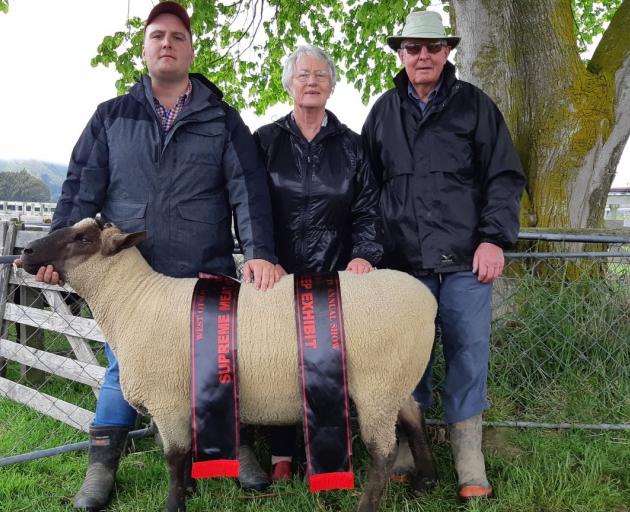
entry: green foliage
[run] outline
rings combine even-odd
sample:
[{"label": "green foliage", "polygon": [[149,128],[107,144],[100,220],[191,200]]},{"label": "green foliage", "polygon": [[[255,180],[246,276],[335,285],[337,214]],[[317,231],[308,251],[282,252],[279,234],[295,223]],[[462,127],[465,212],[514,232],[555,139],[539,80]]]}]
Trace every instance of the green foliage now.
[{"label": "green foliage", "polygon": [[[374,95],[390,86],[392,77],[398,69],[398,62],[394,53],[386,49],[386,37],[399,32],[408,12],[431,5],[431,0],[349,0],[345,2],[334,0],[311,0],[300,2],[281,0],[180,0],[192,14],[191,19],[196,55],[192,70],[206,75],[222,89],[228,101],[238,108],[253,107],[259,115],[274,103],[288,100],[281,83],[282,62],[299,44],[308,43],[320,46],[330,53],[342,77],[360,92],[365,103]],[[121,77],[116,84],[119,93],[124,93],[144,70],[140,56],[143,37],[143,21],[138,18],[130,18],[125,30],[104,38],[91,65],[115,66]],[[591,43],[594,37],[601,33],[622,0],[593,1],[589,0],[571,0],[581,47]],[[448,2],[444,1],[444,10],[448,12]]]},{"label": "green foliage", "polygon": [[578,44],[580,51],[585,51],[587,46],[590,45],[595,37],[603,33],[605,25],[609,23],[617,9],[623,0],[607,0],[603,1],[583,0],[572,0],[571,4],[573,11],[575,22],[575,30],[578,37]]},{"label": "green foliage", "polygon": [[[385,50],[385,38],[401,29],[406,14],[419,6],[430,4],[430,0],[423,0],[419,3],[411,0],[396,0],[359,2],[354,0],[344,3],[333,0],[314,0],[307,2],[287,2],[279,0],[262,0],[227,2],[219,0],[183,0],[179,2],[192,12],[191,19],[196,57],[191,70],[205,74],[221,88],[229,102],[239,108],[251,105],[260,114],[270,106],[288,98],[280,81],[283,59],[300,44],[308,43],[322,47],[330,53],[340,73],[361,92],[365,102],[372,95],[386,88],[397,66],[395,55]],[[143,37],[143,21],[132,17],[127,23],[126,30],[104,38],[91,65],[114,65],[121,77],[117,82],[117,89],[122,95],[137,79],[139,74],[144,71],[140,57]]]},{"label": "green foliage", "polygon": [[9,9],[9,4],[8,0],[0,0],[0,12],[7,14]]},{"label": "green foliage", "polygon": [[18,201],[25,201],[46,202],[50,201],[50,191],[46,183],[25,169],[15,172],[6,172],[0,173],[0,199]]}]

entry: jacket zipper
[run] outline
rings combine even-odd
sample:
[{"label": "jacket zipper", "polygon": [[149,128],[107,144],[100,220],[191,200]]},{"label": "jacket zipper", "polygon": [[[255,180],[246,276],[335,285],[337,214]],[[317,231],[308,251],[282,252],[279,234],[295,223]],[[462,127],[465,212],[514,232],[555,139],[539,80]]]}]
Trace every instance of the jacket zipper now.
[{"label": "jacket zipper", "polygon": [[304,197],[301,224],[301,229],[302,235],[300,239],[300,245],[298,253],[300,256],[300,266],[303,267],[306,261],[306,256],[304,248],[306,244],[307,226],[307,220],[306,218],[308,210],[310,191],[312,168],[312,146],[309,142],[307,146],[306,163],[306,168],[304,173],[303,184]]}]

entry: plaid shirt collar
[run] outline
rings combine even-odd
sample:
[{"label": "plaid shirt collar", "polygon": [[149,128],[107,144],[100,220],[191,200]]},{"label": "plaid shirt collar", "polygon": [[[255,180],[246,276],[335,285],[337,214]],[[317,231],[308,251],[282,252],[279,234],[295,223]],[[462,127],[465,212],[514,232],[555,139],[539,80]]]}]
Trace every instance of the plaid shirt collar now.
[{"label": "plaid shirt collar", "polygon": [[160,118],[162,127],[164,132],[168,132],[173,125],[177,117],[186,105],[190,102],[192,89],[192,84],[189,79],[185,92],[179,97],[177,102],[174,107],[170,110],[163,106],[156,97],[153,97],[156,112]]}]

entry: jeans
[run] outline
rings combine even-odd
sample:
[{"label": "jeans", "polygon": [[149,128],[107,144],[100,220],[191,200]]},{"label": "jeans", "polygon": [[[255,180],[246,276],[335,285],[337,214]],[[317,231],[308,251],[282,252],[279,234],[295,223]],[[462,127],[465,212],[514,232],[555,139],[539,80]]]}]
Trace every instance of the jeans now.
[{"label": "jeans", "polygon": [[108,344],[105,344],[105,353],[108,359],[108,363],[103,384],[97,402],[96,413],[93,425],[95,427],[113,426],[118,427],[126,427],[133,428],[135,424],[137,413],[128,403],[124,398],[121,390],[119,378],[119,367],[117,359],[111,350]]},{"label": "jeans", "polygon": [[[463,421],[482,412],[490,406],[487,397],[487,384],[492,298],[492,284],[484,284],[479,282],[476,275],[470,271],[427,275],[419,278],[432,292],[438,303],[438,316],[437,321],[441,329],[443,352],[446,365],[446,372],[443,393],[443,408],[446,421],[450,424]],[[414,397],[425,411],[432,405],[432,377],[433,355],[432,351],[431,360],[420,382],[413,393]]]}]

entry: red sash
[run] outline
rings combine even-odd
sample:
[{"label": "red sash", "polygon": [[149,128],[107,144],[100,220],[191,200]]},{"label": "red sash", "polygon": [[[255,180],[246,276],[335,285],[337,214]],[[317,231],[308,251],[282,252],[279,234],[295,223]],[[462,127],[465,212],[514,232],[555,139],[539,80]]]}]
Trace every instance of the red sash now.
[{"label": "red sash", "polygon": [[298,345],[304,419],[304,428],[309,486],[311,492],[336,489],[354,489],[352,466],[351,439],[345,353],[345,338],[343,325],[341,300],[338,273],[330,274],[308,275],[296,275],[294,279],[296,320],[298,337]]},{"label": "red sash", "polygon": [[191,315],[192,399],[193,453],[192,478],[238,477],[239,471],[238,451],[239,443],[238,394],[236,360],[236,316],[238,295],[240,284],[233,279],[225,276],[216,276],[199,280],[194,290]]}]

